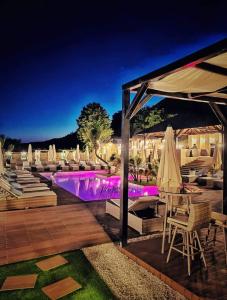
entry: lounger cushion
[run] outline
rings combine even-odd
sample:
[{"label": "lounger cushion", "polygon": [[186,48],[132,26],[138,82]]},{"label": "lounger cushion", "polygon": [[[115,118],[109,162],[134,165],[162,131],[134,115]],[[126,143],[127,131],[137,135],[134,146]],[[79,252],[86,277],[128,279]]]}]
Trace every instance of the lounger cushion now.
[{"label": "lounger cushion", "polygon": [[[147,197],[139,197],[138,199],[134,200],[128,200],[128,211],[136,211],[143,210],[150,207],[150,205],[151,205],[158,202],[159,201],[159,197],[153,196],[149,196]],[[119,207],[120,207],[120,200],[118,199],[111,199],[110,201]]]}]

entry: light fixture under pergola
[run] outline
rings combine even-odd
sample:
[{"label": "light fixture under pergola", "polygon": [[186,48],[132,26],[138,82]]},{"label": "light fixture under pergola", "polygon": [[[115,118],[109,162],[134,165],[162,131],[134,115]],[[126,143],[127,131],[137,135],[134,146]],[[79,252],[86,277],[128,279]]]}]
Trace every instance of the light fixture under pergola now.
[{"label": "light fixture under pergola", "polygon": [[[223,201],[223,212],[227,215],[227,117],[222,111],[221,106],[227,106],[227,39],[225,39],[205,48],[161,68],[129,82],[122,86],[122,141],[121,164],[121,204],[120,202],[121,239],[122,246],[127,245],[128,208],[128,172],[130,119],[154,96],[160,96],[187,101],[208,103],[222,126],[224,134],[224,160],[223,164],[224,168]],[[130,101],[130,94],[135,93],[134,100]]]}]

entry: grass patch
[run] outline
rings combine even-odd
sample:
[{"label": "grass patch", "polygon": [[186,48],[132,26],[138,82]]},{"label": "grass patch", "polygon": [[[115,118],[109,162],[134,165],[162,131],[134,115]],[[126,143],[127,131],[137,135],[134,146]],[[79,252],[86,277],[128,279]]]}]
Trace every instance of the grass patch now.
[{"label": "grass patch", "polygon": [[83,288],[67,296],[62,298],[62,300],[71,300],[75,299],[80,300],[86,300],[90,299],[95,300],[106,300],[115,299],[115,298],[106,284],[102,280],[87,259],[81,250],[62,254],[70,263],[49,271],[42,271],[34,264],[43,259],[36,259],[24,262],[2,266],[0,268],[0,285],[2,286],[3,282],[7,276],[22,275],[34,273],[38,274],[38,278],[34,289],[21,290],[15,291],[0,292],[0,299],[9,300],[46,300],[50,299],[41,291],[41,288],[64,278],[70,276],[80,283]]},{"label": "grass patch", "polygon": [[140,181],[142,182],[138,181],[128,181],[131,183],[143,186],[151,186],[156,185],[156,180],[154,180],[150,181],[146,182],[148,181]]}]

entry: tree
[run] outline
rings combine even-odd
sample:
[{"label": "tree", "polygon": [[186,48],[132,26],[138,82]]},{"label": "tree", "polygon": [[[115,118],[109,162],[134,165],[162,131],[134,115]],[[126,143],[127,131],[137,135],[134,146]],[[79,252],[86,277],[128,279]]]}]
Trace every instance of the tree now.
[{"label": "tree", "polygon": [[122,115],[122,111],[117,111],[119,112],[114,113],[112,117],[111,127],[113,130],[113,134],[116,136],[121,137],[121,127]]},{"label": "tree", "polygon": [[0,134],[0,140],[3,151],[8,151],[12,152],[14,150],[15,146],[17,146],[21,144],[21,140],[19,139],[18,139],[7,137],[3,134]]},{"label": "tree", "polygon": [[111,128],[111,121],[105,109],[98,103],[90,103],[83,108],[79,117],[77,120],[78,128],[77,133],[79,138],[84,144],[88,146],[90,150],[94,152],[97,158],[102,161],[109,166],[108,162],[103,159],[103,158],[99,156],[98,151],[101,145],[110,141],[113,131]]}]

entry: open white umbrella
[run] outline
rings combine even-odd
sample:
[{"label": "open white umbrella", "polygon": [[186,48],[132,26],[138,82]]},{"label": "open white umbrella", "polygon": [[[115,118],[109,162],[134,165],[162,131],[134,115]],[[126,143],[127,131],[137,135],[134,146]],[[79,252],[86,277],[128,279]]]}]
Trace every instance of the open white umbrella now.
[{"label": "open white umbrella", "polygon": [[76,151],[74,149],[72,152],[72,157],[75,162],[76,160]]},{"label": "open white umbrella", "polygon": [[86,146],[85,155],[85,160],[88,161],[90,160],[90,158],[88,146]]},{"label": "open white umbrella", "polygon": [[156,162],[158,159],[158,148],[156,144],[154,144],[153,154],[153,158]]},{"label": "open white umbrella", "polygon": [[157,178],[157,184],[159,187],[160,191],[171,192],[180,192],[180,191],[182,180],[181,176],[179,163],[177,159],[176,152],[176,147],[174,139],[174,133],[172,127],[168,126],[166,132],[165,131],[164,145],[163,150],[162,148],[160,163]]},{"label": "open white umbrella", "polygon": [[2,149],[1,140],[0,142],[0,174],[3,174],[4,172],[4,167],[3,156]]},{"label": "open white umbrella", "polygon": [[76,152],[76,159],[75,159],[78,163],[80,160],[80,152],[79,145],[77,145]]},{"label": "open white umbrella", "polygon": [[146,150],[145,146],[146,147],[144,142],[141,152],[141,159],[143,164],[147,163],[146,162]]},{"label": "open white umbrella", "polygon": [[69,151],[67,150],[65,150],[65,160],[68,161],[69,159]]},{"label": "open white umbrella", "polygon": [[134,142],[133,140],[132,145],[132,156],[134,159],[137,155],[138,154],[137,149],[137,145],[136,141]]},{"label": "open white umbrella", "polygon": [[35,150],[35,160],[36,162],[40,162],[40,150]]},{"label": "open white umbrella", "polygon": [[53,155],[53,161],[56,162],[56,158],[57,154],[56,153],[56,148],[54,143],[52,147]]},{"label": "open white umbrella", "polygon": [[49,145],[48,156],[48,161],[53,161],[53,150],[52,145]]},{"label": "open white umbrella", "polygon": [[214,151],[213,160],[213,165],[215,170],[217,171],[221,169],[222,161],[222,157],[221,152],[220,145],[216,144]]},{"label": "open white umbrella", "polygon": [[33,159],[32,152],[32,146],[33,145],[29,144],[28,149],[27,159],[28,163],[32,163]]}]

